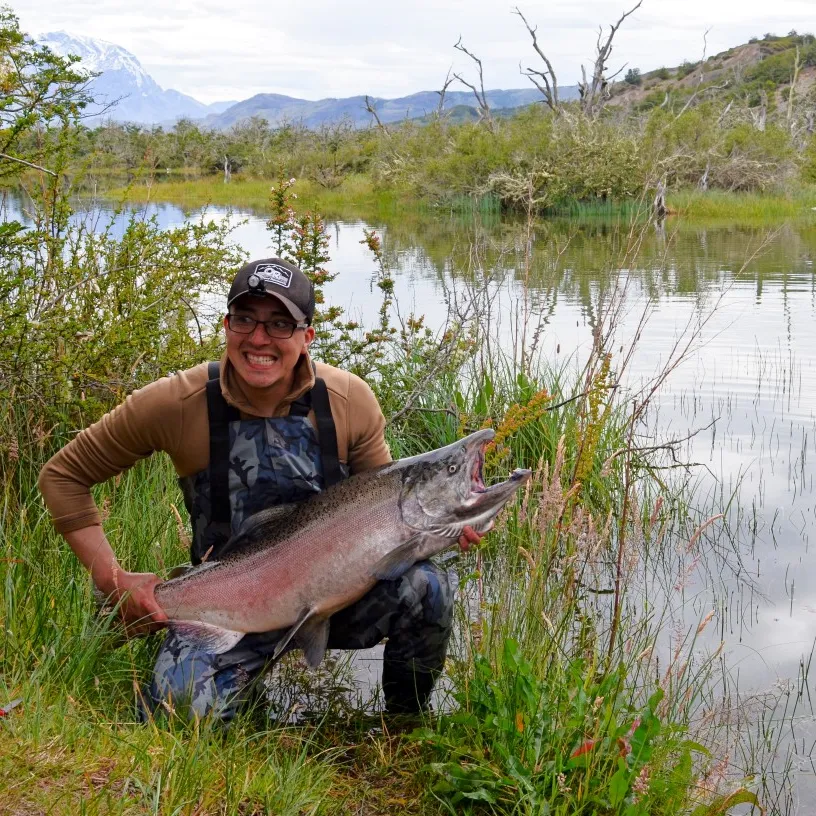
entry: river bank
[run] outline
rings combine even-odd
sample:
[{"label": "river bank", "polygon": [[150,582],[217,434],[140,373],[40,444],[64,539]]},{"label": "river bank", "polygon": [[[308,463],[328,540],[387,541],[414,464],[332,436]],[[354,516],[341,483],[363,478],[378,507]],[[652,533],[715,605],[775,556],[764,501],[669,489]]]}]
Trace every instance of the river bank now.
[{"label": "river bank", "polygon": [[[457,212],[497,217],[501,212],[500,202],[489,197],[475,198],[459,197],[456,202],[438,205],[404,193],[379,187],[367,176],[349,176],[338,187],[329,190],[307,179],[297,179],[297,199],[291,203],[295,209],[314,209],[328,217],[357,214],[361,217],[372,218],[392,215],[398,212]],[[688,189],[669,192],[666,197],[667,206],[676,217],[697,221],[744,222],[753,223],[816,219],[816,184],[793,188],[789,193],[733,193]],[[174,203],[187,208],[197,208],[208,205],[233,206],[263,212],[269,208],[270,190],[276,180],[244,178],[236,174],[228,184],[216,177],[183,180],[163,179],[135,180],[127,186],[115,186],[102,194],[106,200],[135,203],[158,202]],[[648,214],[650,201],[623,200],[597,203],[577,202],[549,211],[549,215],[585,218],[629,218],[640,213]]]}]

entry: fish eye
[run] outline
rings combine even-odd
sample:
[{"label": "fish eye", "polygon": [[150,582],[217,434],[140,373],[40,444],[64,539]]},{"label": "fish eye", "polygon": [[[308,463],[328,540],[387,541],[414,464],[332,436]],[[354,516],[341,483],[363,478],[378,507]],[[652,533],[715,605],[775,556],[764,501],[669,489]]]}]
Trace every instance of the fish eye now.
[{"label": "fish eye", "polygon": [[448,473],[452,475],[456,473],[458,469],[458,465],[453,464],[448,467]]}]

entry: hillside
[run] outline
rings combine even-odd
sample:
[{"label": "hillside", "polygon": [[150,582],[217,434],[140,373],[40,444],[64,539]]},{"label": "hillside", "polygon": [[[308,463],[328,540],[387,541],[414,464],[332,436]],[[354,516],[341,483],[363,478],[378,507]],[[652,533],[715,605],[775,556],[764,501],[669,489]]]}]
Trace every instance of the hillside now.
[{"label": "hillside", "polygon": [[751,107],[771,108],[787,102],[789,89],[794,75],[798,52],[799,69],[796,81],[796,94],[801,96],[808,93],[816,84],[816,42],[813,35],[792,33],[783,37],[768,35],[708,57],[703,61],[685,62],[675,68],[662,68],[639,75],[631,71],[627,75],[627,80],[614,83],[610,88],[611,96],[609,104],[643,110],[666,105],[682,105],[697,93],[697,101],[715,96],[726,101],[739,101]]}]

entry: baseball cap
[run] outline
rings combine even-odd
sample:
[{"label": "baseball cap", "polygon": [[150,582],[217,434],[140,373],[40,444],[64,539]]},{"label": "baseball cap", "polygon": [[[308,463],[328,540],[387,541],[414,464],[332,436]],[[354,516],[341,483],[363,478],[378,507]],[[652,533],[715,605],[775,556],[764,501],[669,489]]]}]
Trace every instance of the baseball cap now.
[{"label": "baseball cap", "polygon": [[276,257],[249,262],[238,271],[229,291],[227,303],[228,307],[238,298],[245,294],[260,296],[273,296],[281,302],[294,319],[300,322],[305,321],[311,325],[315,306],[314,287],[306,276],[297,266]]}]

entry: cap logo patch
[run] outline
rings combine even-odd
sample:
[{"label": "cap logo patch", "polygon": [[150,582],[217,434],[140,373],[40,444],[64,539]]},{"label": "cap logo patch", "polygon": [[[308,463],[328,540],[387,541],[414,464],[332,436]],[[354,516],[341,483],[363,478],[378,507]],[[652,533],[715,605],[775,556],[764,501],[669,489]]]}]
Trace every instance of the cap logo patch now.
[{"label": "cap logo patch", "polygon": [[289,288],[291,283],[292,274],[290,270],[275,264],[260,264],[255,269],[255,274],[259,276],[263,281],[275,284],[283,288]]}]

